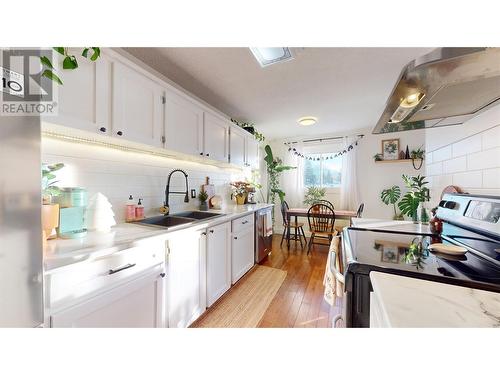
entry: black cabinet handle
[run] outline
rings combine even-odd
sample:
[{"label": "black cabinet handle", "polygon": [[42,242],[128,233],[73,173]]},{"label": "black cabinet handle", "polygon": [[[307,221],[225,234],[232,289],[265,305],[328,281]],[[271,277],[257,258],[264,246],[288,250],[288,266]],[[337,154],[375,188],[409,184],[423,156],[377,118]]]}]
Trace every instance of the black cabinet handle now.
[{"label": "black cabinet handle", "polygon": [[123,134],[123,132],[122,131],[118,131],[117,134],[117,135],[122,136]]},{"label": "black cabinet handle", "polygon": [[203,152],[200,152],[200,155],[203,156]]},{"label": "black cabinet handle", "polygon": [[209,157],[209,153],[207,153],[206,156]]},{"label": "black cabinet handle", "polygon": [[235,236],[234,239],[237,240],[239,238]]},{"label": "black cabinet handle", "polygon": [[205,232],[201,232],[203,233],[201,234],[206,236],[208,234]]},{"label": "black cabinet handle", "polygon": [[105,127],[101,127],[99,130],[102,132],[106,132],[106,128]]},{"label": "black cabinet handle", "polygon": [[137,264],[135,263],[130,263],[115,269],[110,269],[108,272],[109,275],[111,275],[122,271],[133,267]]},{"label": "black cabinet handle", "polygon": [[213,233],[214,233],[214,230],[211,230],[208,232]]},{"label": "black cabinet handle", "polygon": [[163,279],[166,275],[166,273],[162,272],[164,273],[160,273],[160,275]]}]

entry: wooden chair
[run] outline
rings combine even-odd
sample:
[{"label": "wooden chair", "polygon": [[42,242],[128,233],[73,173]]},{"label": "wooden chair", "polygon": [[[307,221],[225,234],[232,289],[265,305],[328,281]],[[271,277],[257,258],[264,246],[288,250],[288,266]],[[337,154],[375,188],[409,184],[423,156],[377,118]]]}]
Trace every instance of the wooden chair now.
[{"label": "wooden chair", "polygon": [[364,208],[364,203],[361,203],[359,207],[358,208],[356,216],[357,218],[361,218],[362,216],[362,215]]},{"label": "wooden chair", "polygon": [[[304,232],[303,227],[303,223],[296,223],[298,224],[288,222],[287,216],[287,212],[289,208],[287,201],[282,201],[281,206],[281,210],[284,229],[280,245],[281,248],[284,239],[289,234],[290,239],[296,241],[300,241],[301,247],[307,244],[307,239]],[[294,229],[294,234],[290,233],[291,229]],[[304,239],[304,245],[302,243],[302,236]],[[289,242],[287,244],[289,247]]]},{"label": "wooden chair", "polygon": [[329,206],[332,210],[333,211],[334,211],[334,207],[332,203],[330,201],[326,200],[319,200],[314,203],[316,204],[323,204]]},{"label": "wooden chair", "polygon": [[[310,253],[312,244],[316,244],[329,245],[332,238],[338,234],[334,227],[335,221],[335,214],[333,209],[328,205],[317,203],[309,208],[307,216],[311,235],[308,246],[308,254]],[[327,243],[323,242],[314,242],[315,238],[327,240]]]}]

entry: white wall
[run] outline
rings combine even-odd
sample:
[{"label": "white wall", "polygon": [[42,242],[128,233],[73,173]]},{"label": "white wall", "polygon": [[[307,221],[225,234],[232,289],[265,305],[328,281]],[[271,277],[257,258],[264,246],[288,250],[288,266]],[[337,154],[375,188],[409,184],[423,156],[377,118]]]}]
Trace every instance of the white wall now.
[{"label": "white wall", "polygon": [[405,174],[414,176],[419,175],[425,175],[425,165],[419,170],[415,170],[412,165],[411,161],[399,163],[375,163],[373,157],[376,153],[381,153],[381,141],[385,139],[400,138],[400,148],[405,151],[407,144],[410,150],[425,146],[425,130],[416,130],[384,134],[371,134],[371,128],[364,131],[365,137],[361,140],[358,152],[358,177],[361,200],[365,205],[363,217],[389,219],[393,217],[393,208],[384,204],[380,199],[380,194],[383,189],[396,185],[400,186],[401,190],[404,191],[404,186],[401,176]]},{"label": "white wall", "polygon": [[[63,162],[66,166],[57,175],[59,181],[58,186],[77,186],[86,188],[89,193],[89,197],[95,193],[100,192],[107,196],[113,206],[116,222],[123,222],[125,218],[125,204],[130,193],[137,204],[137,198],[143,198],[146,216],[159,215],[158,209],[163,205],[165,187],[168,175],[171,170],[177,168],[183,169],[188,173],[189,189],[195,189],[199,193],[201,185],[205,183],[205,177],[209,175],[211,183],[215,185],[216,194],[220,194],[225,200],[225,205],[234,203],[229,201],[230,191],[229,182],[237,180],[243,177],[239,170],[219,167],[114,149],[98,146],[71,142],[42,137],[42,162],[47,163]],[[170,207],[173,212],[188,209],[197,209],[199,202],[197,198],[191,199],[187,204],[183,202],[184,196],[180,195],[170,195]],[[172,178],[172,190],[184,190],[184,177],[180,174],[175,174]]]},{"label": "white wall", "polygon": [[475,117],[462,125],[432,129],[426,129],[426,172],[431,183],[431,205],[437,205],[443,188],[448,185],[455,185],[470,193],[500,196],[500,105],[498,105]]}]

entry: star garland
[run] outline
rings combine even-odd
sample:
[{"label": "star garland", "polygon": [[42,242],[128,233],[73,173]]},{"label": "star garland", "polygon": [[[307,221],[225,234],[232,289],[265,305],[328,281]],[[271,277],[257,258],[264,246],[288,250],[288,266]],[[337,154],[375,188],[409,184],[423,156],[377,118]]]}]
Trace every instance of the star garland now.
[{"label": "star garland", "polygon": [[324,157],[313,157],[305,155],[297,151],[295,147],[292,146],[298,142],[285,142],[284,145],[289,147],[288,148],[288,152],[292,153],[296,156],[303,158],[307,160],[314,161],[327,160],[336,158],[341,156],[354,149],[355,146],[358,146],[358,142],[362,139],[364,135],[358,135],[356,140],[343,150],[336,153],[330,156]]}]

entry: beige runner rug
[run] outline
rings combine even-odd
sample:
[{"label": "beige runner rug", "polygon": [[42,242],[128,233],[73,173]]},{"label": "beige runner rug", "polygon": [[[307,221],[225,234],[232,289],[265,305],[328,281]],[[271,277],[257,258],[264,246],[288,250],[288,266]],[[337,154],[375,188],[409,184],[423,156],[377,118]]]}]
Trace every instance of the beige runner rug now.
[{"label": "beige runner rug", "polygon": [[258,324],[283,282],[286,276],[287,272],[282,270],[258,265],[241,279],[230,291],[211,307],[209,311],[191,326],[195,328],[255,328]]}]

